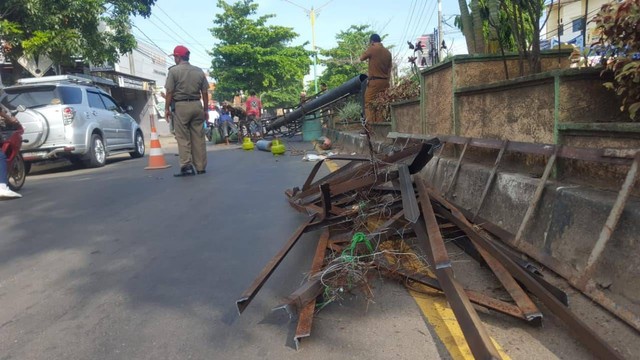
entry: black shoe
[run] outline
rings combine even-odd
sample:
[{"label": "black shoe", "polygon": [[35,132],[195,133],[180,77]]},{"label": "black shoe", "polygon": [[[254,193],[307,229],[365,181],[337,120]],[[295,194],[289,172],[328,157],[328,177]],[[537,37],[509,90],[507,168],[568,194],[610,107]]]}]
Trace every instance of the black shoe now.
[{"label": "black shoe", "polygon": [[206,170],[201,170],[197,171],[198,176],[199,175],[204,174],[206,174]]},{"label": "black shoe", "polygon": [[192,176],[196,175],[196,171],[194,166],[192,165],[186,165],[181,168],[180,173],[177,173],[173,175],[176,177],[188,176]]}]

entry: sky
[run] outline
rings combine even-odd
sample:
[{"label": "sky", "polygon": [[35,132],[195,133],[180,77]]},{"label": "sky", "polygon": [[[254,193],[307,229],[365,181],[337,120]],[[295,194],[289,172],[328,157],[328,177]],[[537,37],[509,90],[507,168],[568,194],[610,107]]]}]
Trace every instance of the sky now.
[{"label": "sky", "polygon": [[[408,39],[414,42],[420,34],[432,33],[437,26],[437,0],[255,0],[259,6],[257,15],[275,14],[274,18],[270,19],[268,24],[290,27],[299,35],[290,45],[298,45],[308,41],[307,49],[311,51],[312,35],[311,23],[308,14],[312,7],[316,13],[315,32],[315,41],[316,47],[328,49],[336,46],[336,34],[347,29],[352,25],[370,25],[372,29],[382,36],[387,35],[382,42],[387,47],[393,46],[392,53],[399,64],[408,64],[407,59],[412,53],[407,44]],[[191,52],[191,63],[205,69],[210,68],[211,60],[206,51],[211,49],[217,42],[210,32],[216,14],[220,12],[216,5],[217,0],[191,0],[187,1],[165,0],[157,0],[150,18],[135,17],[133,21],[134,25],[133,32],[137,39],[161,48],[167,54],[172,52],[174,46],[179,44],[187,46]],[[459,13],[458,3],[450,0],[442,0],[444,41],[454,54],[466,53],[465,41],[459,30],[453,26],[453,17]],[[307,79],[312,76],[313,72],[311,67]],[[319,76],[323,68],[318,68],[317,72]],[[229,4],[236,0],[227,0]]]}]

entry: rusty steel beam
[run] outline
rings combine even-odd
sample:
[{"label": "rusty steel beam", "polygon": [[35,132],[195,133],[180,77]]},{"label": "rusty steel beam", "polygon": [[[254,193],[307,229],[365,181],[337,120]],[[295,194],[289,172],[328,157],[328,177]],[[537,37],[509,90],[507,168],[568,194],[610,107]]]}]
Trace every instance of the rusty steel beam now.
[{"label": "rusty steel beam", "polygon": [[368,175],[364,177],[350,180],[336,185],[332,187],[331,192],[331,196],[335,196],[343,194],[348,192],[381,184],[395,179],[398,177],[398,173],[396,171],[392,171],[387,173],[379,173],[377,176],[373,174]]},{"label": "rusty steel beam", "polygon": [[[316,302],[315,297],[301,307],[294,337],[294,342],[297,350],[299,348],[301,339],[310,336]],[[318,273],[322,268],[323,263],[330,236],[329,230],[325,228],[320,237],[312,263],[310,273],[313,274]],[[320,291],[322,291],[322,287],[320,287]]]},{"label": "rusty steel beam", "polygon": [[411,223],[416,223],[416,222],[420,216],[420,210],[419,210],[415,193],[413,186],[413,182],[407,165],[399,165],[398,168],[400,188],[402,196],[402,204],[404,211],[404,218]]},{"label": "rusty steel beam", "polygon": [[[503,314],[527,321],[522,311],[519,307],[491,297],[476,291],[465,289],[465,292],[471,302],[486,308],[494,310]],[[387,260],[382,257],[376,257],[374,264],[378,267],[389,271],[390,273],[421,284],[436,290],[443,291],[437,279],[431,277],[417,272],[394,266]]]},{"label": "rusty steel beam", "polygon": [[515,278],[522,283],[551,311],[566,324],[576,337],[595,356],[602,359],[622,359],[619,353],[615,350],[601,338],[563,304],[540,284],[526,271],[516,264],[509,256],[505,254],[497,247],[478,233],[463,215],[454,208],[449,208],[445,207],[442,197],[431,192],[430,193],[437,202],[434,207],[435,211],[460,227],[477,245],[481,247],[497,259],[511,274]]},{"label": "rusty steel beam", "polygon": [[[455,279],[451,265],[439,227],[434,213],[426,186],[422,180],[418,179],[416,183],[419,195],[424,222],[417,222],[414,226],[419,239],[426,245],[433,260],[432,265],[437,278],[460,326],[471,351],[476,359],[497,359],[501,358],[479,317],[462,287]],[[423,223],[426,229],[422,227]]]},{"label": "rusty steel beam", "polygon": [[[366,178],[375,173],[373,164],[364,162],[364,158],[360,158],[358,166],[354,166],[346,172],[341,169],[328,175],[323,179],[311,183],[312,179],[318,171],[319,166],[315,165],[310,177],[306,181],[302,191],[295,193],[291,190],[285,192],[289,197],[289,201],[293,204],[302,205],[319,201],[319,185],[327,183],[332,186],[341,186],[356,179]],[[432,157],[431,152],[433,144],[424,143],[398,152],[378,159],[379,163],[375,165],[379,169],[383,169],[393,164],[412,156],[414,157],[409,167],[411,173],[421,170]],[[334,174],[341,171],[340,177]],[[348,164],[354,163],[354,160]],[[295,205],[294,208],[299,209]]]},{"label": "rusty steel beam", "polygon": [[494,274],[516,303],[518,308],[521,310],[526,320],[528,321],[537,323],[541,325],[542,323],[543,314],[516,281],[504,266],[485,250],[480,246],[475,247],[490,268]]},{"label": "rusty steel beam", "polygon": [[277,254],[269,261],[251,285],[247,288],[236,302],[237,308],[240,314],[243,312],[264,284],[284,258],[306,230],[309,225],[314,221],[315,215],[309,218],[301,225],[297,229]]}]

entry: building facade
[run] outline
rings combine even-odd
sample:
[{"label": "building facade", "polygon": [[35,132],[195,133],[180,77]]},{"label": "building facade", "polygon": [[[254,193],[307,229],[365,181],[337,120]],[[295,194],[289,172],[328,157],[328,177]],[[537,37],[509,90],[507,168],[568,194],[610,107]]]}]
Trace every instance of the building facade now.
[{"label": "building facade", "polygon": [[611,2],[611,0],[564,0],[560,1],[554,0],[547,8],[548,19],[546,23],[546,47],[551,48],[555,46],[559,43],[568,43],[580,48],[588,47],[597,39],[597,35],[595,31],[595,24],[591,21],[598,13],[602,5]]}]

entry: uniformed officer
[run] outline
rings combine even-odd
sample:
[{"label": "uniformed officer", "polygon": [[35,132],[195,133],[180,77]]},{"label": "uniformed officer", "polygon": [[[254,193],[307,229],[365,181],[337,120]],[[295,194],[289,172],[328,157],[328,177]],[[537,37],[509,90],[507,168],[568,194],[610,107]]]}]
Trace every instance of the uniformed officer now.
[{"label": "uniformed officer", "polygon": [[170,104],[173,100],[175,107],[173,120],[180,158],[180,172],[174,176],[184,176],[206,173],[207,159],[204,126],[204,121],[208,120],[208,84],[204,72],[199,68],[189,63],[190,51],[185,47],[181,45],[175,47],[173,54],[176,65],[169,70],[165,86],[166,90],[165,115],[167,119],[171,114]]},{"label": "uniformed officer", "polygon": [[374,112],[370,104],[375,99],[376,95],[384,91],[389,88],[390,80],[390,76],[392,68],[392,57],[390,51],[382,45],[380,36],[377,34],[371,34],[370,39],[369,46],[365,52],[360,56],[360,61],[368,60],[368,82],[364,97],[365,115],[366,122],[379,122],[383,121],[381,114]]}]

